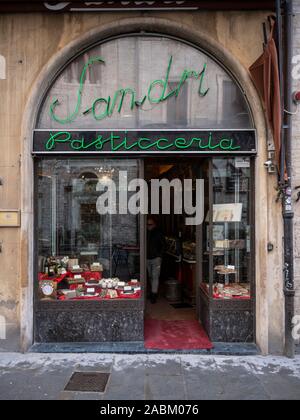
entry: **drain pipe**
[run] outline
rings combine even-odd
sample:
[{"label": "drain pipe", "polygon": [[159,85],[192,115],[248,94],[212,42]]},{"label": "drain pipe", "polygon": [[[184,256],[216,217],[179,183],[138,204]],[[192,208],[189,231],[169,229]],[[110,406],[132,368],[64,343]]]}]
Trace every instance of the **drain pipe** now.
[{"label": "drain pipe", "polygon": [[285,115],[284,114],[284,107],[285,109],[284,101],[285,97],[284,96],[284,83],[283,64],[284,60],[283,53],[283,30],[282,7],[282,0],[276,0],[276,19],[277,41],[278,56],[279,72],[280,86],[281,108],[281,118],[282,116],[281,133],[282,145],[280,155],[280,178],[279,182],[281,191],[283,191],[283,187],[285,180],[285,156],[284,137],[284,133],[283,124]]},{"label": "drain pipe", "polygon": [[287,179],[281,179],[281,184],[283,187],[283,212],[284,234],[284,285],[285,307],[285,353],[287,357],[294,358],[295,354],[295,343],[292,335],[293,325],[295,292],[294,285],[294,236],[293,232],[294,218],[292,199],[292,111],[293,107],[292,88],[292,76],[293,32],[293,0],[284,0],[284,34],[283,38],[285,58],[284,102],[284,120],[283,153],[285,153],[285,159]]}]

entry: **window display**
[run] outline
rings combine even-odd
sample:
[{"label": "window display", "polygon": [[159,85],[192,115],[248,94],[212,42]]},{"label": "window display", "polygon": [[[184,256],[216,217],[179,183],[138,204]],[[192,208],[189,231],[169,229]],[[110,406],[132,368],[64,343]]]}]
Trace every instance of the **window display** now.
[{"label": "window display", "polygon": [[[234,158],[232,159],[213,159],[213,210],[212,219],[209,212],[206,221],[206,242],[207,256],[211,255],[212,267],[212,273],[204,269],[205,274],[202,288],[215,299],[251,299],[251,276],[250,272],[251,236],[250,213],[250,158]],[[212,283],[210,286],[210,277],[212,277]],[[212,240],[212,249],[209,248]]]},{"label": "window display", "polygon": [[38,273],[40,299],[64,301],[69,300],[137,299],[141,297],[140,267],[139,218],[134,215],[100,215],[97,210],[97,200],[100,194],[99,189],[99,184],[108,177],[115,181],[118,187],[119,172],[126,168],[129,179],[138,178],[139,170],[138,160],[123,160],[105,161],[105,166],[98,160],[62,160],[45,159],[40,161],[38,165],[38,234],[39,262]]}]

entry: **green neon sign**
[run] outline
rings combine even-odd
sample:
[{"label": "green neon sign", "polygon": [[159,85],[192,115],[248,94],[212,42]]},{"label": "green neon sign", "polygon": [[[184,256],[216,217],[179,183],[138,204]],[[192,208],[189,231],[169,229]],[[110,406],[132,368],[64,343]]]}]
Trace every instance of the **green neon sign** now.
[{"label": "green neon sign", "polygon": [[[182,74],[179,83],[173,90],[168,92],[168,86],[173,60],[172,55],[169,60],[167,71],[164,79],[151,81],[146,94],[139,98],[135,89],[130,87],[118,89],[114,94],[107,97],[99,97],[94,100],[90,107],[82,111],[82,100],[87,72],[90,67],[99,64],[106,64],[102,57],[93,57],[86,63],[81,72],[79,88],[77,94],[75,110],[63,118],[58,116],[56,113],[57,108],[60,104],[59,100],[55,98],[50,105],[50,117],[58,123],[63,124],[73,123],[80,114],[85,115],[92,115],[97,122],[113,115],[116,110],[120,114],[123,108],[125,97],[130,96],[130,109],[141,108],[147,101],[151,104],[157,104],[162,103],[173,97],[178,98],[183,87],[189,79],[194,79],[199,80],[199,84],[198,93],[200,97],[205,97],[210,89],[204,89],[203,86],[207,69],[207,64],[204,64],[203,69],[199,71],[185,69]],[[153,93],[159,89],[161,89],[160,95],[156,97]]]},{"label": "green neon sign", "polygon": [[[198,152],[239,152],[241,148],[236,139],[228,137],[224,134],[209,132],[204,133],[190,132],[183,134],[170,131],[156,133],[154,132],[115,132],[115,131],[100,133],[93,132],[91,133],[63,131],[58,132],[36,133],[36,148],[38,152],[111,152],[113,153],[137,151],[136,152],[179,152],[189,151]],[[196,135],[201,133],[201,137]]]}]

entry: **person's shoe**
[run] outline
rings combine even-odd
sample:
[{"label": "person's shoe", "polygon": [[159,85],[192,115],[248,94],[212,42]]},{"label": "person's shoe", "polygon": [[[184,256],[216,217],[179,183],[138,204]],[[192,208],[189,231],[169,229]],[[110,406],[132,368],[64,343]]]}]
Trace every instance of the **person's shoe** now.
[{"label": "person's shoe", "polygon": [[151,295],[151,299],[150,299],[152,304],[156,304],[157,302],[157,294],[152,293]]}]

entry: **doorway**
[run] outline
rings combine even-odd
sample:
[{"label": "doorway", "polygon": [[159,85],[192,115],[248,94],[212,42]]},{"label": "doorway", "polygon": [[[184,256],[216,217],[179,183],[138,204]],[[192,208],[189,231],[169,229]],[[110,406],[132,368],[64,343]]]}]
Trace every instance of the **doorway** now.
[{"label": "doorway", "polygon": [[[149,187],[149,215],[147,225],[147,264],[148,262],[145,308],[145,346],[149,348],[178,350],[191,349],[210,349],[212,345],[200,321],[199,292],[202,275],[203,245],[203,234],[201,225],[186,225],[186,219],[188,215],[184,212],[179,213],[175,203],[178,197],[176,189],[181,183],[182,187],[185,180],[191,180],[192,189],[191,194],[193,205],[196,205],[196,180],[204,180],[204,215],[209,209],[209,191],[208,187],[209,171],[209,160],[204,158],[179,158],[149,158],[144,161],[144,175]],[[158,293],[153,286],[153,275],[149,258],[153,260],[156,244],[150,238],[154,236],[164,238],[164,244],[161,261]],[[153,182],[157,184],[158,180],[165,187],[160,187],[159,215],[153,214],[153,190],[151,186]],[[169,194],[166,184],[167,180],[172,186]],[[168,212],[168,202],[171,204]],[[153,234],[153,230],[158,233]]]}]

